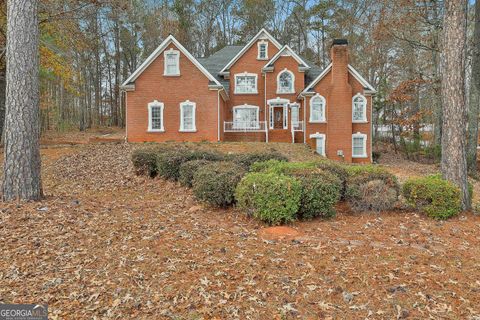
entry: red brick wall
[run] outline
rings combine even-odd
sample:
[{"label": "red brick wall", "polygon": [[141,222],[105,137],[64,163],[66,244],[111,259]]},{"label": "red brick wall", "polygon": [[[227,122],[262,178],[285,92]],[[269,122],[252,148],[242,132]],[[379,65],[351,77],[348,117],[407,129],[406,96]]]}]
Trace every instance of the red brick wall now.
[{"label": "red brick wall", "polygon": [[[259,115],[260,121],[265,121],[265,80],[263,77],[261,70],[268,61],[266,60],[257,60],[258,52],[258,40],[230,67],[230,90],[229,94],[230,100],[226,109],[226,121],[232,121],[233,114],[232,107],[245,104],[260,106]],[[244,73],[244,72],[257,74],[257,84],[258,94],[234,94],[235,84],[235,74]],[[278,51],[277,47],[271,42],[265,39],[268,43],[268,59],[272,58]]]},{"label": "red brick wall", "polygon": [[[304,73],[298,70],[298,63],[292,56],[281,56],[274,64],[274,71],[267,73],[266,96],[268,100],[278,98],[287,99],[292,103],[299,103],[300,107],[300,113],[299,115],[300,121],[303,121],[303,109],[301,101],[297,101],[297,96],[304,88]],[[283,94],[277,93],[277,78],[280,73],[285,70],[286,69],[293,73],[295,78],[295,84],[294,82],[295,94]],[[269,131],[269,141],[274,142],[292,142],[291,127],[291,111],[289,108],[288,113],[288,129],[274,129]],[[267,122],[269,118],[269,110],[267,107]]]},{"label": "red brick wall", "polygon": [[[160,54],[140,76],[135,80],[135,91],[127,91],[127,141],[136,142],[155,141],[159,142],[166,141],[217,141],[217,111],[218,91],[208,89],[209,79],[180,51],[180,77],[164,77],[164,54]],[[196,104],[196,126],[197,132],[191,133],[179,132],[180,124],[180,103],[188,99]],[[148,126],[148,103],[156,100],[164,103],[164,124],[165,132],[147,132]],[[167,49],[173,48],[178,50],[172,43]]]},{"label": "red brick wall", "polygon": [[[307,128],[306,133],[307,143],[314,149],[316,145],[316,140],[309,135],[318,132],[326,135],[326,156],[331,159],[349,162],[360,163],[371,163],[371,96],[366,96],[367,100],[367,123],[352,123],[352,97],[358,93],[364,94],[363,86],[348,72],[348,52],[346,46],[333,46],[331,52],[333,65],[331,70],[314,88],[315,92],[321,94],[326,100],[326,123],[317,124],[308,122],[310,114],[310,101],[311,97],[306,97],[306,110]],[[352,158],[352,134],[359,132],[367,135],[367,158]],[[344,154],[344,158],[337,156],[337,150],[342,150]]]}]

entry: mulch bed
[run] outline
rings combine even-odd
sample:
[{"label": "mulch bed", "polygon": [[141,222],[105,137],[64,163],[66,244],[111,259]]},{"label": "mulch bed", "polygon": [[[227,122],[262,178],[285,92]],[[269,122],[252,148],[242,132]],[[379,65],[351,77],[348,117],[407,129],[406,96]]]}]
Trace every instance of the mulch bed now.
[{"label": "mulch bed", "polygon": [[132,149],[139,145],[111,144],[80,145],[52,151],[43,150],[43,176],[46,199],[37,203],[0,203],[0,303],[48,303],[51,319],[381,319],[480,319],[480,217],[466,214],[442,223],[407,211],[354,215],[343,205],[339,206],[337,218],[324,221],[297,222],[289,226],[299,233],[265,230],[266,226],[250,219],[237,209],[220,210],[206,207],[196,202],[189,190],[169,181],[135,176],[129,160]]}]

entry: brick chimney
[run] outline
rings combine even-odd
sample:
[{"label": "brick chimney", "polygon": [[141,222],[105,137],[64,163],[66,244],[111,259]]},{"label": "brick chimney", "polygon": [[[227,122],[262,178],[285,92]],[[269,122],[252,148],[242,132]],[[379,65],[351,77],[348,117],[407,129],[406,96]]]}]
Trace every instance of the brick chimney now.
[{"label": "brick chimney", "polygon": [[352,88],[348,80],[349,76],[348,71],[348,41],[345,39],[334,39],[331,48],[332,73],[331,78],[331,85],[327,102],[327,155],[329,158],[351,162],[352,156]]}]

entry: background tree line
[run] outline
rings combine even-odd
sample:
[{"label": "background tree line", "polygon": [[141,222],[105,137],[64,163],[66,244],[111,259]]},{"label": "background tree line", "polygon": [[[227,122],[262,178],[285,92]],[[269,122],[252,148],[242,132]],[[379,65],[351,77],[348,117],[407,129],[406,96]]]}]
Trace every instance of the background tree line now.
[{"label": "background tree line", "polygon": [[[433,157],[438,156],[441,138],[442,106],[440,87],[441,69],[441,44],[444,4],[443,0],[318,0],[84,0],[41,0],[39,10],[41,67],[40,90],[42,131],[51,129],[62,130],[77,128],[81,130],[98,126],[123,126],[125,115],[119,86],[159,44],[169,33],[173,34],[197,57],[207,56],[227,45],[244,44],[263,27],[271,31],[272,35],[321,67],[329,64],[329,44],[332,38],[346,37],[350,43],[351,63],[379,90],[374,102],[374,127],[378,136],[382,136],[378,130],[388,130],[385,139],[414,159],[422,149]],[[6,5],[4,0],[0,10],[0,111],[0,131],[3,124],[4,104]],[[468,30],[467,71],[467,83],[470,78],[474,33],[474,4],[470,1],[467,11]]]}]

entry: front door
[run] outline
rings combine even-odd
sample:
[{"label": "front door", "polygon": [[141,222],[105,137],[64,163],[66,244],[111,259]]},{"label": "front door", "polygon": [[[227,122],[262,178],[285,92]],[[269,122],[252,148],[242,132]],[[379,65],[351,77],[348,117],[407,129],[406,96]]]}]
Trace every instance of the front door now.
[{"label": "front door", "polygon": [[276,107],[278,108],[273,108],[274,124],[274,129],[283,129],[284,124],[283,115],[283,108],[280,108]]}]

